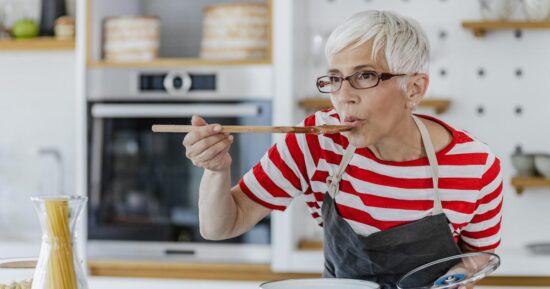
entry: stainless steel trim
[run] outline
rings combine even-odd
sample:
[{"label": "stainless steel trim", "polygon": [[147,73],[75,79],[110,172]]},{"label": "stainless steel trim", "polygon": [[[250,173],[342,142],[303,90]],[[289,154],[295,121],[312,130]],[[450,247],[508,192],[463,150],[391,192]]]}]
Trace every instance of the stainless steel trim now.
[{"label": "stainless steel trim", "polygon": [[[273,70],[271,65],[248,65],[250,66],[190,67],[169,69],[165,68],[88,68],[86,75],[86,96],[88,101],[116,100],[133,101],[185,101],[189,100],[208,101],[247,100],[271,100],[273,93]],[[216,88],[212,91],[193,90],[186,92],[178,91],[175,95],[165,91],[141,91],[139,87],[139,79],[141,74],[168,74],[172,72],[193,75],[216,74]]]},{"label": "stainless steel trim", "polygon": [[92,137],[91,135],[92,141],[91,139],[92,144],[91,151],[93,157],[91,158],[90,179],[90,194],[89,192],[91,207],[94,208],[98,208],[100,205],[101,176],[103,153],[103,119],[99,118],[92,119],[93,124]]},{"label": "stainless steel trim", "polygon": [[250,104],[93,104],[91,112],[92,116],[96,118],[160,118],[183,117],[190,117],[195,114],[206,117],[235,117],[256,116],[261,113],[259,106]]}]

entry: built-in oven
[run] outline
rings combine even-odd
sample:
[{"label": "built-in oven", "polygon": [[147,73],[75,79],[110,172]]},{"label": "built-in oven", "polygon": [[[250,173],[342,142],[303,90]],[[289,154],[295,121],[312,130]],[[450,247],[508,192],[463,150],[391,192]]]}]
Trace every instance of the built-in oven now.
[{"label": "built-in oven", "polygon": [[[181,143],[185,134],[151,133],[152,124],[190,124],[191,116],[195,114],[204,117],[207,122],[231,125],[271,125],[271,85],[269,67],[258,66],[246,69],[239,68],[170,70],[148,69],[143,70],[111,69],[88,70],[88,188],[89,202],[87,219],[88,227],[88,253],[91,258],[109,257],[136,258],[162,258],[268,262],[271,226],[269,216],[246,234],[232,239],[213,242],[203,239],[199,232],[198,209],[198,192],[203,169],[195,167],[185,156],[185,150]],[[232,158],[231,173],[233,184],[260,159],[272,142],[270,134],[237,134],[230,151]]]}]

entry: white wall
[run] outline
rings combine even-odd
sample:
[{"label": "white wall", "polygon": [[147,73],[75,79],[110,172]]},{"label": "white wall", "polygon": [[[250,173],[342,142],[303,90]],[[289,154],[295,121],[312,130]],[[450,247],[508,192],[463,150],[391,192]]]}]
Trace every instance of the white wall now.
[{"label": "white wall", "polygon": [[74,183],[76,136],[75,58],[74,51],[36,52],[5,52],[0,52],[0,239],[39,239],[40,233],[37,216],[28,197],[40,193],[60,193],[57,188],[58,170],[55,162],[51,156],[39,156],[38,151],[42,148],[53,148],[61,151],[65,173],[65,182],[63,190],[67,193],[74,193]]},{"label": "white wall", "polygon": [[[471,31],[461,28],[461,21],[481,19],[478,1],[440,0],[384,0],[337,0],[331,1],[309,0],[309,13],[316,16],[309,18],[308,26],[330,29],[354,13],[366,9],[381,9],[392,10],[414,18],[424,27],[430,39],[432,51],[431,66],[431,82],[427,97],[445,97],[453,101],[450,111],[440,117],[451,124],[467,130],[489,144],[497,155],[501,158],[504,175],[504,193],[505,197],[503,213],[502,246],[518,247],[534,241],[550,241],[550,229],[544,224],[550,217],[550,211],[546,209],[550,203],[550,189],[529,190],[519,197],[509,183],[515,171],[511,166],[510,157],[516,145],[521,144],[525,150],[550,153],[550,135],[545,127],[550,121],[550,98],[547,94],[550,90],[550,58],[547,50],[550,45],[550,30],[535,31],[524,30],[522,38],[515,38],[514,31],[489,32],[485,38],[475,38]],[[520,19],[524,17],[520,6],[517,6],[511,18]],[[523,110],[521,116],[515,113],[516,106],[521,106]],[[486,73],[482,78],[478,75],[478,68],[483,68]],[[483,107],[486,112],[481,115],[477,114],[478,107]],[[522,69],[522,77],[516,77],[516,69]],[[440,32],[445,32],[446,38],[439,38]],[[439,72],[443,69],[447,72],[443,77]]]}]

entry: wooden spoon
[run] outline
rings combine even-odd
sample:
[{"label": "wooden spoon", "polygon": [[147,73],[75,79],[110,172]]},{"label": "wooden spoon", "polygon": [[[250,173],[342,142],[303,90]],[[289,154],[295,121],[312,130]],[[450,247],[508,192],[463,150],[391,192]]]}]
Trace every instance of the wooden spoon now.
[{"label": "wooden spoon", "polygon": [[[288,126],[222,126],[221,132],[230,133],[294,133],[317,134],[332,134],[350,130],[353,128],[345,125],[322,125],[320,126],[306,126],[302,127]],[[167,133],[186,133],[191,131],[196,126],[186,125],[152,125],[152,132]]]}]

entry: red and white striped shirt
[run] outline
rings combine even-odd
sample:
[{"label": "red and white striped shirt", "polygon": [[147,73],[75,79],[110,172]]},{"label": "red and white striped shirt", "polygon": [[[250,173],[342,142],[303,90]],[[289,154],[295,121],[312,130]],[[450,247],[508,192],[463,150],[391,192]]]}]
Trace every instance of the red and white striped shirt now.
[{"label": "red and white striped shirt", "polygon": [[[416,221],[432,214],[434,194],[431,169],[426,157],[411,161],[399,162],[379,160],[368,148],[358,148],[340,181],[340,190],[335,200],[339,213],[349,223],[356,233],[366,236],[375,232]],[[503,198],[502,193],[502,178],[499,159],[493,154],[487,145],[435,118],[419,115],[421,117],[435,121],[446,127],[452,134],[452,141],[436,154],[439,165],[439,187],[443,210],[450,222],[455,240],[464,243],[477,250],[487,250],[496,248],[500,242],[501,211]],[[287,134],[284,140],[272,146],[257,165],[240,179],[240,187],[251,199],[268,208],[284,211],[295,197],[303,196],[313,218],[322,226],[321,208],[327,188],[326,179],[339,165],[348,142],[347,138],[341,134],[319,135]],[[341,124],[337,114],[334,109],[317,112],[304,120],[303,125]]]}]

